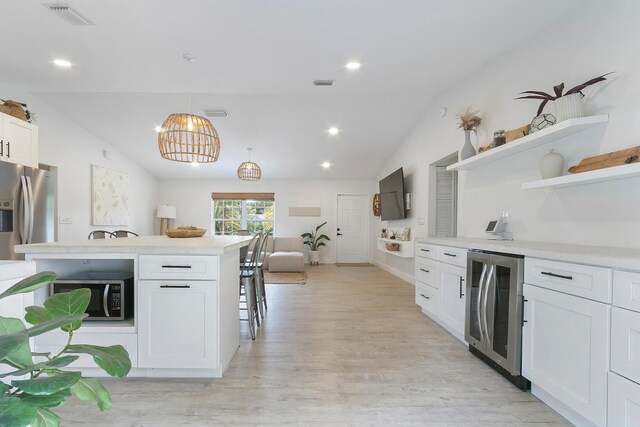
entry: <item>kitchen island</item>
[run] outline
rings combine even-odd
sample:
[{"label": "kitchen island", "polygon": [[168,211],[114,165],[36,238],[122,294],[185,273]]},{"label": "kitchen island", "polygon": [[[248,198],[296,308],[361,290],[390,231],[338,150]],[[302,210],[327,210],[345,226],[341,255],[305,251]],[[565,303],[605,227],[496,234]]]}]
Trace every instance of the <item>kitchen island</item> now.
[{"label": "kitchen island", "polygon": [[[108,277],[126,274],[133,279],[129,284],[134,289],[123,289],[122,295],[132,294],[134,301],[124,320],[85,320],[81,329],[74,334],[74,343],[102,345],[123,345],[129,352],[133,368],[128,376],[149,377],[188,377],[221,378],[239,346],[238,273],[240,248],[249,244],[250,236],[222,236],[180,239],[172,239],[165,236],[144,236],[135,238],[104,239],[21,245],[16,246],[16,252],[25,254],[27,259],[35,262],[37,271],[54,271],[60,279],[78,279],[90,275]],[[57,351],[66,343],[67,334],[57,332],[39,336],[34,339],[35,350],[40,352]],[[87,375],[103,375],[90,358],[81,358],[73,364]],[[49,289],[41,289],[34,294],[35,303],[40,306],[49,294]]]}]

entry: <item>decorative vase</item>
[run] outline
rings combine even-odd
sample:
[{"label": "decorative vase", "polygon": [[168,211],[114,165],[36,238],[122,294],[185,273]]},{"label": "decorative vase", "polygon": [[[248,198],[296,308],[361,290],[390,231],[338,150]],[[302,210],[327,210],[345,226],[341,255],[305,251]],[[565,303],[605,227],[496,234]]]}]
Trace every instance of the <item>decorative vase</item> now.
[{"label": "decorative vase", "polygon": [[569,95],[560,97],[554,101],[555,117],[558,123],[571,118],[578,118],[584,116],[584,108],[583,95],[580,93],[574,93]]},{"label": "decorative vase", "polygon": [[310,255],[309,260],[310,258],[310,264],[319,264],[320,257],[319,252],[319,251],[310,251]]},{"label": "decorative vase", "polygon": [[470,131],[465,130],[465,142],[459,154],[460,160],[464,160],[476,155],[476,151],[471,142],[470,133],[472,132]]},{"label": "decorative vase", "polygon": [[560,154],[550,150],[549,153],[545,154],[540,160],[539,166],[542,179],[546,179],[553,178],[561,176],[563,171],[564,165],[564,157]]}]

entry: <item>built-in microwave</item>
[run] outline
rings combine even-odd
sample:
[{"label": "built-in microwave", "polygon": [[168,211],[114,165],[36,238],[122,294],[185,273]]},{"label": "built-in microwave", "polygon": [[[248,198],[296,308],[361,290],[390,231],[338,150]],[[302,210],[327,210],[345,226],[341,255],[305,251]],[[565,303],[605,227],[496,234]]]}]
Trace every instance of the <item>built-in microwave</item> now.
[{"label": "built-in microwave", "polygon": [[90,273],[77,278],[63,279],[59,279],[53,282],[50,286],[50,293],[55,294],[72,291],[81,288],[85,288],[91,290],[91,297],[89,305],[86,312],[89,316],[84,320],[124,320],[133,317],[134,297],[134,281],[130,273]]}]

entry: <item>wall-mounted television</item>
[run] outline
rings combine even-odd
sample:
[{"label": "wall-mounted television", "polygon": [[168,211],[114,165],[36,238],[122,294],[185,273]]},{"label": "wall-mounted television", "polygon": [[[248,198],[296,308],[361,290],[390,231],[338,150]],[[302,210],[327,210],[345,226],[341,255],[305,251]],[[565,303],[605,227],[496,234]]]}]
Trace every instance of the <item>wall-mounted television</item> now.
[{"label": "wall-mounted television", "polygon": [[404,180],[403,168],[400,168],[379,182],[379,189],[381,201],[381,219],[386,221],[387,220],[405,219]]}]

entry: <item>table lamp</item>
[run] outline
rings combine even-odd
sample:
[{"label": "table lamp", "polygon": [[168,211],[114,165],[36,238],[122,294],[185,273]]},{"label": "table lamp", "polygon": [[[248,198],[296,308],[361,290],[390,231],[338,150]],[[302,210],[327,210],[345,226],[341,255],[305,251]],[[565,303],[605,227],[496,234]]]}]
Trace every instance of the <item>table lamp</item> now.
[{"label": "table lamp", "polygon": [[168,228],[168,219],[176,219],[176,207],[168,205],[159,205],[157,209],[157,218],[161,218],[160,229],[160,235],[165,235]]}]

